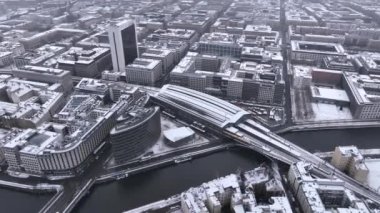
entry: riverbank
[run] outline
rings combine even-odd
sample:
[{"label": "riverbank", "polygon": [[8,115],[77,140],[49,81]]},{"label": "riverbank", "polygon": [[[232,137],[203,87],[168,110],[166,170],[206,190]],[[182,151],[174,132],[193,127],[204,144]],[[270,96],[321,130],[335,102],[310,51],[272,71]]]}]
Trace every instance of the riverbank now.
[{"label": "riverbank", "polygon": [[[104,206],[121,205],[111,210],[105,208],[104,211],[109,212],[119,212],[138,207],[165,198],[184,190],[177,189],[185,189],[198,184],[205,180],[214,178],[221,175],[227,168],[231,169],[226,174],[236,171],[237,168],[244,169],[245,165],[255,164],[256,158],[267,159],[254,152],[230,147],[228,151],[221,150],[212,154],[206,153],[181,162],[175,163],[174,155],[169,164],[149,169],[143,170],[139,173],[128,173],[128,177],[123,179],[117,180],[116,176],[100,184],[96,184],[89,189],[79,201],[73,211],[78,212],[77,209],[81,212],[92,212],[97,211]],[[378,148],[378,139],[380,128],[356,129],[324,130],[317,131],[289,132],[281,136],[312,152],[320,151],[325,152],[332,151],[336,146],[355,145],[362,149]],[[71,201],[62,201],[62,205],[67,206]],[[237,163],[233,161],[237,158],[240,159]],[[215,160],[216,156],[223,156]],[[194,180],[199,180],[199,182],[191,182]],[[166,192],[174,192],[167,195]],[[58,200],[65,200],[58,197]],[[126,205],[122,204],[127,201]],[[70,200],[75,196],[73,195]],[[105,196],[104,194],[110,194]]]},{"label": "riverbank", "polygon": [[191,187],[199,185],[205,181],[229,174],[234,173],[239,170],[245,171],[256,167],[262,163],[267,161],[268,159],[252,151],[238,148],[231,148],[224,151],[216,152],[211,155],[200,156],[189,161],[144,172],[143,174],[132,175],[127,178],[117,181],[109,182],[94,186],[90,195],[85,197],[73,211],[83,213],[96,211],[101,212],[121,212],[126,211],[143,206],[147,204],[155,202],[179,193]]},{"label": "riverbank", "polygon": [[30,192],[44,192],[48,193],[53,192],[58,192],[63,190],[63,187],[60,185],[51,184],[43,183],[35,185],[21,184],[19,183],[2,180],[0,180],[0,186],[3,187],[20,190]]},{"label": "riverbank", "polygon": [[190,160],[204,156],[210,154],[234,147],[234,144],[224,144],[220,145],[204,149],[190,152],[177,156],[171,157],[149,164],[132,169],[129,168],[127,169],[101,176],[95,179],[97,184],[112,181],[119,180],[128,177],[128,176],[159,168],[176,164],[180,163],[182,162],[176,161],[181,158],[182,158]]},{"label": "riverbank", "polygon": [[335,121],[313,122],[308,122],[300,123],[290,126],[277,130],[273,131],[277,134],[282,134],[290,132],[316,131],[323,130],[334,130],[351,129],[372,128],[379,128],[380,126],[380,121],[354,121],[350,120],[352,121]]},{"label": "riverbank", "polygon": [[51,199],[49,199],[47,203],[40,209],[39,213],[44,213],[49,212],[45,210],[56,201],[63,193],[63,186],[60,185],[43,183],[34,185],[24,184],[13,182],[2,180],[0,180],[0,187],[6,188],[14,190],[26,192],[33,193],[33,195],[38,194],[54,194]]},{"label": "riverbank", "polygon": [[45,205],[44,209],[39,213],[44,213],[51,212],[52,209],[56,209],[60,208],[57,205],[63,205],[61,210],[63,213],[67,213],[71,212],[84,197],[89,194],[92,189],[97,185],[111,182],[120,181],[125,178],[153,170],[157,170],[159,168],[168,167],[175,164],[183,163],[184,161],[178,159],[184,158],[182,159],[190,160],[204,156],[224,150],[228,149],[234,144],[221,144],[200,150],[196,150],[182,155],[173,157],[171,156],[166,159],[161,159],[157,162],[145,164],[139,166],[134,168],[131,168],[114,172],[98,177],[93,177],[86,181],[84,181],[79,190],[72,194],[71,199],[67,202],[63,202],[59,200],[59,196],[55,201],[57,204],[53,203],[55,202]]}]

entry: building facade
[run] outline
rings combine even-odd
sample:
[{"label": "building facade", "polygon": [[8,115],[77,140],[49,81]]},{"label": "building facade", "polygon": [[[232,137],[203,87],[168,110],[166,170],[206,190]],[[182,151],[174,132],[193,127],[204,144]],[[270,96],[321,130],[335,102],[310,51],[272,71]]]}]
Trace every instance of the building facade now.
[{"label": "building facade", "polygon": [[369,172],[369,170],[365,164],[365,159],[357,148],[358,147],[352,146],[346,146],[342,147],[336,147],[334,153],[333,152],[333,157],[331,162],[333,166],[342,171],[348,172],[349,175],[355,179],[363,183],[366,183]]},{"label": "building facade", "polygon": [[137,59],[132,63],[127,66],[126,67],[126,78],[128,83],[138,84],[143,85],[154,86],[158,80],[159,80],[162,75],[162,64],[160,60],[150,59],[144,58],[140,58],[138,59]]},{"label": "building facade", "polygon": [[133,62],[138,56],[138,51],[136,30],[135,23],[130,20],[125,20],[127,21],[115,22],[111,23],[108,31],[112,58],[113,69],[118,72],[125,72],[125,66],[128,64]]},{"label": "building facade", "polygon": [[354,117],[354,118],[367,120],[372,119],[376,119],[380,118],[380,83],[377,79],[370,76],[363,75],[359,75],[354,73],[343,72],[343,87],[346,91],[350,100],[350,109]]},{"label": "building facade", "polygon": [[122,163],[137,157],[141,155],[156,142],[161,133],[160,111],[158,107],[155,108],[141,109],[135,111],[136,115],[134,117],[130,115],[118,118],[118,122],[115,127],[111,130],[110,135],[110,140],[112,145],[113,155],[115,159],[116,163]]}]

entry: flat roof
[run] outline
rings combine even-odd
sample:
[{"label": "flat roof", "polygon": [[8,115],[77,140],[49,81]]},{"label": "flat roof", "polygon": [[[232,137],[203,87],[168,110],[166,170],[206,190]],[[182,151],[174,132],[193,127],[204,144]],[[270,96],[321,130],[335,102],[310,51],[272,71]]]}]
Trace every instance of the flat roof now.
[{"label": "flat roof", "polygon": [[117,123],[114,127],[110,132],[111,135],[115,135],[118,134],[122,132],[128,131],[146,122],[150,119],[159,111],[159,110],[158,106],[154,108],[139,108],[122,116],[118,118]]},{"label": "flat roof", "polygon": [[157,66],[162,62],[160,60],[144,58],[138,58],[134,60],[133,63],[127,65],[126,68],[126,69],[131,68],[142,68],[150,70],[154,69]]},{"label": "flat roof", "polygon": [[169,140],[173,142],[176,142],[183,139],[184,138],[186,138],[195,134],[195,133],[191,128],[187,127],[179,127],[181,128],[170,129],[163,132],[164,136]]},{"label": "flat roof", "polygon": [[236,37],[232,34],[226,33],[212,32],[214,33],[206,33],[201,37],[199,42],[202,43],[209,43],[224,44],[235,45],[239,46],[241,45],[237,43],[238,39],[239,38],[234,38]]},{"label": "flat roof", "polygon": [[350,103],[349,97],[348,96],[345,90],[339,89],[334,89],[330,88],[320,87],[311,86],[311,91],[313,99],[314,98],[324,99],[330,101],[336,101]]},{"label": "flat roof", "polygon": [[354,98],[357,103],[362,105],[379,104],[380,102],[380,96],[378,95],[372,95],[368,93],[367,92],[365,88],[365,87],[368,88],[372,87],[376,89],[380,87],[380,82],[379,80],[367,75],[360,75],[352,73],[344,72],[343,73],[344,78],[346,81],[348,86],[352,93]]},{"label": "flat roof", "polygon": [[243,30],[248,31],[252,31],[267,32],[272,32],[272,28],[268,25],[247,25],[245,29]]},{"label": "flat roof", "polygon": [[291,50],[294,51],[308,52],[317,53],[326,53],[331,54],[344,55],[345,51],[342,45],[337,43],[316,42],[307,41],[293,40],[292,40],[291,43]]},{"label": "flat roof", "polygon": [[110,30],[112,31],[117,30],[123,29],[134,24],[134,21],[130,19],[124,19],[126,20],[121,20],[115,21],[117,20],[110,22],[109,29]]},{"label": "flat roof", "polygon": [[[49,75],[58,75],[69,74],[69,71],[65,70],[52,68],[48,67],[34,66],[27,65],[20,69],[19,71],[35,73],[37,73]],[[15,70],[17,71],[19,70]]]},{"label": "flat roof", "polygon": [[161,57],[165,57],[170,54],[172,53],[172,51],[167,49],[161,49],[149,48],[141,55],[144,56],[148,56]]}]

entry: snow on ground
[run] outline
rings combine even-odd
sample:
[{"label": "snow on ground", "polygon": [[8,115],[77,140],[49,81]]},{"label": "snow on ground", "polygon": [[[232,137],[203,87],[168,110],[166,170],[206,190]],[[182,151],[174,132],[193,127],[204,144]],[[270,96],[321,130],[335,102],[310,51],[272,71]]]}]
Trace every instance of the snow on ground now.
[{"label": "snow on ground", "polygon": [[340,111],[340,107],[332,104],[320,103],[311,103],[314,114],[315,117],[311,120],[315,121],[334,120],[346,120],[353,119],[352,115],[349,108],[347,107],[343,107]]},{"label": "snow on ground", "polygon": [[[167,146],[164,141],[165,141],[164,137],[163,132],[167,130],[181,127],[185,126],[185,125],[176,120],[162,116],[161,117],[161,125],[162,129],[160,137],[153,147],[147,152],[151,151],[155,154],[161,154],[165,152],[169,152],[177,149],[179,148],[175,148]],[[205,143],[210,141],[206,138],[200,135],[196,132],[195,139],[193,142],[187,144],[182,146],[183,147],[190,146],[196,144],[200,144]]]},{"label": "snow on ground", "polygon": [[365,163],[367,166],[369,170],[368,180],[368,185],[372,188],[376,190],[378,191],[376,192],[380,192],[380,180],[379,182],[380,176],[380,159],[366,159]]},{"label": "snow on ground", "polygon": [[309,91],[305,89],[296,89],[291,91],[292,107],[292,113],[293,119],[297,122],[313,122],[338,120],[353,120],[353,117],[350,111],[349,107],[343,107],[341,111],[340,107],[334,104],[323,103],[319,102],[319,103],[313,101],[310,96]]}]

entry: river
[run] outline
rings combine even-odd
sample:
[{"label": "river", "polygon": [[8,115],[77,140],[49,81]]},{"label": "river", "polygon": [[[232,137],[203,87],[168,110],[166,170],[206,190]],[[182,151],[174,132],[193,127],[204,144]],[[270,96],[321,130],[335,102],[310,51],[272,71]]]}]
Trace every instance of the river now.
[{"label": "river", "polygon": [[49,200],[52,196],[52,194],[40,194],[32,193],[21,191],[19,191],[11,189],[1,188],[0,191],[0,208],[1,208],[0,212],[24,213],[34,212],[38,212]]},{"label": "river", "polygon": [[353,129],[331,130],[311,131],[297,132],[287,133],[282,135],[282,136],[296,144],[306,149],[311,152],[321,151],[325,152],[334,150],[336,146],[352,145],[356,145],[361,149],[365,149],[380,148],[380,128],[364,128],[362,129]]},{"label": "river", "polygon": [[252,151],[237,149],[233,149],[227,151],[216,153],[212,155],[200,158],[184,163],[173,166],[151,171],[141,174],[129,177],[121,181],[102,185],[94,188],[91,194],[80,203],[75,212],[87,213],[94,212],[120,212],[146,204],[152,202],[167,198],[171,196],[179,193],[193,186],[197,186],[205,181],[214,179],[237,171],[238,169],[245,170],[253,169],[266,160],[263,156],[257,155]]},{"label": "river", "polygon": [[[158,169],[141,174],[129,177],[124,180],[100,185],[94,188],[89,195],[82,200],[74,211],[83,213],[98,212],[120,212],[152,202],[170,197],[183,191],[193,186],[197,186],[206,181],[235,172],[239,169],[244,170],[253,169],[267,159],[251,151],[238,149],[229,150],[217,153],[174,166]],[[327,130],[319,131],[295,132],[281,135],[288,139],[312,152],[319,151],[332,151],[336,145],[356,145],[360,148],[380,148],[379,135],[380,137],[380,128],[370,128],[366,129]],[[47,201],[48,197],[44,196],[40,196],[4,189],[0,189],[0,206],[6,206],[12,212],[35,212]]]}]

